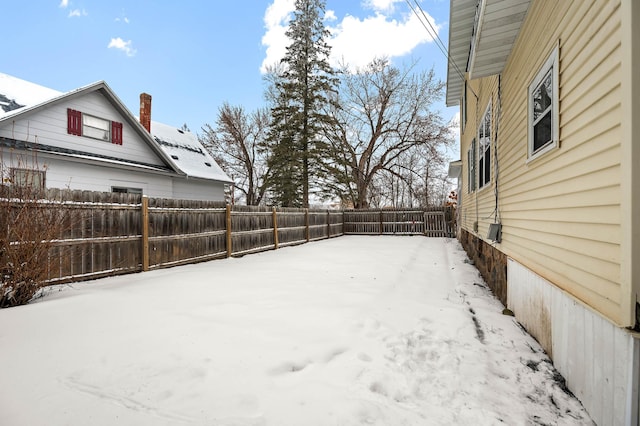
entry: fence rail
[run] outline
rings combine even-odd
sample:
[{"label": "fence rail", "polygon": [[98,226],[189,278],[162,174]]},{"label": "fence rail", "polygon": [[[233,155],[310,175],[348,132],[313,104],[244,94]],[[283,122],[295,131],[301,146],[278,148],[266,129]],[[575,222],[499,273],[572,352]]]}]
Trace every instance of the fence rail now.
[{"label": "fence rail", "polygon": [[455,228],[452,223],[453,212],[447,209],[337,210],[280,208],[257,206],[232,206],[217,202],[192,201],[143,197],[135,194],[119,194],[78,191],[48,190],[46,206],[63,209],[69,220],[50,252],[51,265],[48,276],[51,283],[78,281],[112,275],[160,268],[232,256],[237,256],[349,234],[414,234],[451,237]]}]

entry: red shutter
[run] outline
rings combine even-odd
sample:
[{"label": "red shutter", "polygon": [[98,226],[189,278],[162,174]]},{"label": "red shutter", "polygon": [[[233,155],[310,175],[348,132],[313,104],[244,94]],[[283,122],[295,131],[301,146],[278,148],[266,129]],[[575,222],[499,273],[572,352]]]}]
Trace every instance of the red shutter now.
[{"label": "red shutter", "polygon": [[81,136],[82,134],[82,116],[81,112],[71,109],[67,109],[68,117],[68,133],[71,134]]},{"label": "red shutter", "polygon": [[118,122],[112,122],[112,143],[115,144],[122,145],[123,143],[122,127],[122,123]]}]

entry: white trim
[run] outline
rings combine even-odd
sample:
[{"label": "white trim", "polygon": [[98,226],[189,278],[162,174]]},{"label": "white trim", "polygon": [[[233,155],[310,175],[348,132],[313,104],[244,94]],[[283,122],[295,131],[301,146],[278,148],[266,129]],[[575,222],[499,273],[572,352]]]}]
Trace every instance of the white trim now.
[{"label": "white trim", "polygon": [[[559,51],[559,47],[556,45],[548,58],[536,75],[528,87],[527,99],[528,107],[528,123],[527,127],[528,131],[527,162],[533,160],[558,147],[559,147]],[[552,136],[551,141],[537,151],[533,153],[533,123],[533,92],[548,74],[551,69],[552,81],[552,105],[551,118],[552,122],[551,129]]]}]

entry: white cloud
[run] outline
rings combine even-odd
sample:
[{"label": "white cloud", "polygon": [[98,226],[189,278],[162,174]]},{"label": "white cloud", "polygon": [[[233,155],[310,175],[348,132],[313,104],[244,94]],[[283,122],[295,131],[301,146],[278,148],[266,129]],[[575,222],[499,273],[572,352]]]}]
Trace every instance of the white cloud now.
[{"label": "white cloud", "polygon": [[294,4],[294,0],[275,0],[270,4],[265,13],[264,19],[266,31],[262,38],[262,43],[266,48],[266,55],[261,67],[261,72],[266,72],[267,67],[279,62],[284,55],[286,51],[289,41],[285,34],[291,14],[295,9]]},{"label": "white cloud", "polygon": [[122,17],[124,18],[115,18],[115,21],[118,22],[122,22],[129,25],[130,21],[127,17]]},{"label": "white cloud", "polygon": [[68,7],[69,3],[69,0],[61,0],[60,4],[59,5],[60,8],[64,8]]},{"label": "white cloud", "polygon": [[132,42],[133,41],[129,40],[125,42],[122,38],[118,37],[119,38],[112,38],[107,48],[114,48],[123,51],[127,56],[131,57],[136,54],[136,50],[132,46]]},{"label": "white cloud", "polygon": [[[339,62],[345,62],[351,67],[363,67],[376,57],[386,57],[391,58],[404,56],[410,54],[412,50],[422,43],[431,42],[433,39],[426,30],[419,19],[413,14],[403,16],[399,20],[377,12],[378,14],[362,19],[352,16],[347,16],[335,27],[330,29],[332,33],[332,56],[331,61],[334,66]],[[433,18],[429,17],[435,28],[439,29],[434,23]]]},{"label": "white cloud", "polygon": [[[333,25],[326,24],[332,35],[329,41],[332,47],[332,56],[330,60],[333,66],[343,63],[353,68],[364,66],[377,57],[401,57],[409,54],[419,45],[433,40],[417,16],[408,9],[402,13],[394,12],[394,5],[403,0],[366,0],[362,6],[375,10],[373,14],[363,18],[347,15],[341,20],[337,19],[334,10],[328,10],[325,16],[325,22],[333,21]],[[264,19],[266,30],[261,42],[266,48],[266,54],[260,70],[265,73],[267,67],[276,63],[284,56],[289,40],[285,35],[291,14],[294,10],[294,0],[274,0],[272,4],[267,8]],[[427,17],[436,30],[440,32],[440,26],[436,25],[434,19],[427,14]]]},{"label": "white cloud", "polygon": [[81,9],[74,9],[69,12],[68,17],[76,17],[87,16],[88,14],[85,9],[79,10]]},{"label": "white cloud", "polygon": [[335,15],[335,11],[331,10],[326,10],[324,20],[328,22],[335,21],[337,20],[337,16]]},{"label": "white cloud", "polygon": [[270,4],[265,13],[264,22],[265,20],[265,26],[269,29],[287,23],[289,19],[290,15],[295,9],[294,4],[294,0],[274,0],[272,4]]},{"label": "white cloud", "polygon": [[363,5],[367,7],[376,11],[383,12],[392,12],[394,9],[394,4],[404,0],[366,0]]}]

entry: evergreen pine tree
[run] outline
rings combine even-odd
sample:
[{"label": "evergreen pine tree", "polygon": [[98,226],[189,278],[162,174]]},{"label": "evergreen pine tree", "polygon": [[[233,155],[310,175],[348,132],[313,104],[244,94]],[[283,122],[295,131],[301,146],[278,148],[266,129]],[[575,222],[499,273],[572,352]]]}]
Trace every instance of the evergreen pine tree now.
[{"label": "evergreen pine tree", "polygon": [[335,90],[337,81],[333,76],[333,71],[328,62],[330,47],[325,40],[330,35],[323,24],[325,0],[296,0],[294,14],[286,34],[291,41],[282,60],[284,69],[275,81],[277,97],[272,112],[272,122],[268,142],[270,153],[270,172],[269,185],[274,203],[286,206],[296,206],[309,207],[310,179],[319,176],[321,144],[319,137],[322,125],[332,120],[322,112],[328,101],[328,93]]}]

